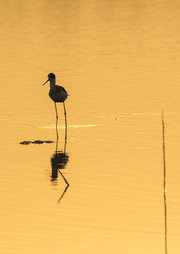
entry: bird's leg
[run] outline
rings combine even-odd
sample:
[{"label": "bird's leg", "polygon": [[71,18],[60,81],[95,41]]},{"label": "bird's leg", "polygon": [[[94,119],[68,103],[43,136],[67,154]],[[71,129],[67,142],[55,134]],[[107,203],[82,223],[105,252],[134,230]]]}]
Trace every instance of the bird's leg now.
[{"label": "bird's leg", "polygon": [[59,137],[58,136],[58,114],[57,110],[56,103],[54,103],[55,107],[56,115],[56,129],[57,141]]},{"label": "bird's leg", "polygon": [[65,103],[63,102],[64,109],[65,123],[65,142],[67,139],[67,121],[66,112]]}]

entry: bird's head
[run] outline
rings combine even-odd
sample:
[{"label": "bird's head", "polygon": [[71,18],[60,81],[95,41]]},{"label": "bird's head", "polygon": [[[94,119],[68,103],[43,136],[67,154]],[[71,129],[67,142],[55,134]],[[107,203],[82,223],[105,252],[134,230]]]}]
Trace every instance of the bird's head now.
[{"label": "bird's head", "polygon": [[51,80],[55,79],[55,74],[53,73],[49,73],[48,76],[49,80]]},{"label": "bird's head", "polygon": [[44,85],[49,81],[55,81],[55,74],[53,73],[49,73],[48,76],[48,80],[42,85]]}]

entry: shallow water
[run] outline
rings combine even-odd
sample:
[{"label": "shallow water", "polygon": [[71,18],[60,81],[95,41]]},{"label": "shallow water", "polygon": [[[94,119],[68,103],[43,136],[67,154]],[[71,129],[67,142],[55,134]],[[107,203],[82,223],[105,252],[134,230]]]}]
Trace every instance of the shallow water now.
[{"label": "shallow water", "polygon": [[[38,253],[89,254],[93,253],[130,254],[167,253],[179,254],[180,221],[179,216],[180,208],[179,165],[180,137],[179,66],[180,62],[179,27],[180,18],[179,11],[179,1],[154,0],[150,2],[134,0],[118,1],[94,0],[60,1],[56,0],[22,1],[0,1],[1,14],[0,19],[1,88],[0,99],[1,160],[0,181],[0,251],[5,254]],[[55,112],[53,103],[48,96],[49,85],[43,86],[49,72],[56,73],[57,84],[64,86],[70,95],[66,102],[68,121],[68,134],[67,145],[64,141],[64,125],[63,106],[58,104],[59,116],[59,142],[56,144]],[[164,109],[166,153],[167,215],[167,250],[165,250],[165,227],[164,206],[162,136],[161,113]],[[55,141],[50,143],[22,145],[18,143],[25,141],[44,140]],[[61,152],[58,157],[56,153],[56,145]],[[61,169],[61,175],[57,169],[58,165]]]}]

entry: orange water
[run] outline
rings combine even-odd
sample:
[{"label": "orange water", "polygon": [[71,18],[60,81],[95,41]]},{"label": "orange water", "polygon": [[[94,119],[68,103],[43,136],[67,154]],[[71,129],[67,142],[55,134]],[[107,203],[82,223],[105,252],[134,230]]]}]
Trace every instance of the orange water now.
[{"label": "orange water", "polygon": [[[47,1],[43,0],[33,1],[0,1],[0,45],[1,65],[0,78],[1,82],[0,105],[0,142],[1,155],[0,181],[0,252],[4,254],[50,254],[93,254],[154,254],[165,253],[163,181],[161,109],[164,111],[166,143],[167,193],[167,242],[169,254],[179,254],[180,214],[180,175],[179,171],[180,161],[179,155],[180,149],[180,108],[179,93],[180,40],[179,29],[180,17],[179,12],[180,4],[178,0],[169,1],[107,0]],[[57,172],[57,179],[52,181],[51,159],[56,149],[55,109],[48,95],[48,85],[42,87],[50,71],[56,74],[57,84],[64,86],[70,95],[66,102],[68,121],[68,137],[66,149],[67,163],[61,171],[70,185],[68,189],[61,174]],[[63,106],[58,104],[59,116],[59,137],[58,150],[64,150],[64,125]],[[25,140],[49,140],[55,143],[22,145],[18,143]],[[57,203],[63,193],[63,198]]]}]

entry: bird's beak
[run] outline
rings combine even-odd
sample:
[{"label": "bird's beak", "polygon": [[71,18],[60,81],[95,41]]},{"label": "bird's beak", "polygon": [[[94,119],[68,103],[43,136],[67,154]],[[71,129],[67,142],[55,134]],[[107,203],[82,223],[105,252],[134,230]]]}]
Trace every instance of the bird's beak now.
[{"label": "bird's beak", "polygon": [[49,81],[51,80],[49,79],[41,86],[43,86]]}]

